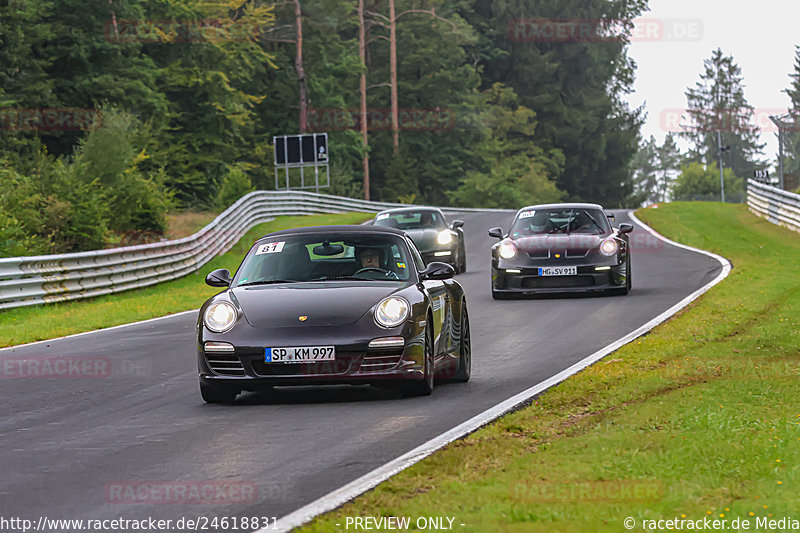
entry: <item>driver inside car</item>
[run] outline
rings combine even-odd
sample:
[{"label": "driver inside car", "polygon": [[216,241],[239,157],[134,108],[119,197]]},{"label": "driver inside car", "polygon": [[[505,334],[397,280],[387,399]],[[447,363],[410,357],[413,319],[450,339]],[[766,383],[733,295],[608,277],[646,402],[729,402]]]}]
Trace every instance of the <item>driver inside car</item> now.
[{"label": "driver inside car", "polygon": [[359,258],[361,262],[361,268],[382,268],[380,262],[380,251],[376,249],[372,248],[367,248],[361,252]]}]

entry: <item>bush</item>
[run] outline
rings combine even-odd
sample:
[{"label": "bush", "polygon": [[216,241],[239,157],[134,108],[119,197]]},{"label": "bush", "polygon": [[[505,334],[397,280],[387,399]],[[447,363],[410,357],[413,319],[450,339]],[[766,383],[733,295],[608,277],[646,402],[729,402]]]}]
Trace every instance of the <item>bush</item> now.
[{"label": "bush", "polygon": [[244,164],[236,164],[228,169],[227,173],[223,178],[214,201],[215,207],[220,210],[227,209],[240,198],[253,190],[251,181],[246,171]]}]

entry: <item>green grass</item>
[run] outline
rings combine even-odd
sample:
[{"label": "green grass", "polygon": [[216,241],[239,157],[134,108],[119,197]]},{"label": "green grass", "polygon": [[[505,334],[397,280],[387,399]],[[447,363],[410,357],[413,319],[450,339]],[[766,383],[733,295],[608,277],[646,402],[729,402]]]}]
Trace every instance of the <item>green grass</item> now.
[{"label": "green grass", "polygon": [[456,531],[566,532],[623,531],[626,516],[636,519],[635,531],[644,531],[642,519],[727,519],[728,531],[734,518],[749,520],[750,530],[756,530],[756,518],[778,519],[788,515],[800,520],[796,503],[800,485],[800,236],[749,214],[744,206],[709,203],[676,203],[637,212],[642,219],[672,239],[721,254],[731,260],[735,268],[728,278],[670,321],[543,394],[531,404],[454,443],[337,510],[316,519],[301,531],[345,531],[347,517],[382,516],[427,517],[453,517]]},{"label": "green grass", "polygon": [[207,298],[221,290],[205,285],[204,280],[207,273],[218,268],[227,268],[233,273],[254,241],[264,234],[286,228],[318,225],[359,223],[369,219],[372,215],[361,213],[345,213],[345,214],[284,217],[277,217],[274,221],[253,227],[229,252],[215,258],[196,272],[176,280],[163,283],[146,288],[83,300],[0,311],[0,347],[14,345],[113,326],[198,308]]}]

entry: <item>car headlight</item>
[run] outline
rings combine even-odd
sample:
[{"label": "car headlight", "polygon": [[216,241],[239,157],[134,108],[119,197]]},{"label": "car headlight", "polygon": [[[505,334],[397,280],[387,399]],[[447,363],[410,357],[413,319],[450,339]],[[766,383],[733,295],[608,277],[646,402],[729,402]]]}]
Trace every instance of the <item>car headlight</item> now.
[{"label": "car headlight", "polygon": [[507,260],[511,259],[515,257],[517,253],[517,247],[511,242],[507,241],[500,244],[498,248],[498,253],[500,257]]},{"label": "car headlight", "polygon": [[615,239],[610,238],[603,241],[600,246],[600,251],[603,255],[608,256],[612,256],[617,253],[618,249],[618,244]]},{"label": "car headlight", "polygon": [[218,333],[223,333],[231,329],[236,319],[236,312],[234,308],[230,303],[224,302],[218,302],[209,306],[204,313],[204,322],[207,328],[212,331]]},{"label": "car headlight", "polygon": [[395,327],[401,324],[409,317],[410,307],[406,300],[402,298],[392,296],[384,299],[377,305],[374,315],[376,323],[383,327],[390,328]]},{"label": "car headlight", "polygon": [[437,237],[437,242],[441,245],[447,245],[451,243],[452,241],[452,235],[449,230],[445,230],[445,231],[440,232]]}]

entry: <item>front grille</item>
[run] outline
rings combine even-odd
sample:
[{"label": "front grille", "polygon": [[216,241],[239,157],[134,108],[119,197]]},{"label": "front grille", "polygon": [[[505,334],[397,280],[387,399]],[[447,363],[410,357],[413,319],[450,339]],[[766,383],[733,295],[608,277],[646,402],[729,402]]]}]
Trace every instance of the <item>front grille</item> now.
[{"label": "front grille", "polygon": [[351,363],[351,359],[345,359],[337,357],[335,361],[329,361],[313,363],[267,363],[263,360],[253,360],[251,364],[254,373],[258,376],[293,376],[304,375],[308,376],[323,375],[343,375],[348,373]]},{"label": "front grille", "polygon": [[245,371],[243,365],[237,356],[231,354],[211,353],[206,353],[205,355],[209,368],[218,375],[245,376]]},{"label": "front grille", "polygon": [[522,287],[527,289],[544,288],[563,288],[586,287],[593,286],[595,283],[594,277],[587,275],[579,275],[577,276],[561,276],[527,277],[522,280]]},{"label": "front grille", "polygon": [[566,249],[566,253],[565,257],[572,258],[582,258],[587,256],[590,250],[583,248],[579,248],[577,249]]}]

